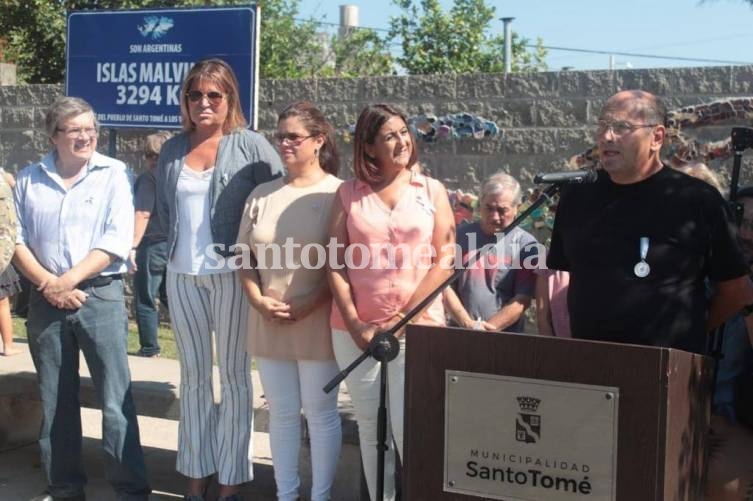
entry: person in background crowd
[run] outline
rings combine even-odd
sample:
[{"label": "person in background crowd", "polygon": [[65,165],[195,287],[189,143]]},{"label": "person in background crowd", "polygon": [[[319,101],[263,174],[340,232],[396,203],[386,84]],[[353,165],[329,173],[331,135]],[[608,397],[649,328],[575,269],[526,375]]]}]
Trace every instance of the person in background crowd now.
[{"label": "person in background crowd", "polygon": [[127,338],[127,318],[122,277],[133,235],[133,205],[130,185],[124,163],[96,152],[98,128],[94,112],[88,103],[79,98],[63,97],[56,100],[47,111],[44,124],[54,149],[39,162],[29,165],[19,173],[14,193],[19,230],[14,262],[31,283],[27,331],[30,349],[39,380],[43,419],[39,442],[43,466],[48,482],[47,492],[35,500],[85,500],[86,475],[83,467],[79,384],[79,351],[83,352],[97,393],[102,402],[102,440],[106,476],[116,492],[117,500],[148,500],[149,491],[135,410],[130,390],[130,374],[126,352]]},{"label": "person in background crowd", "polygon": [[[738,200],[742,205],[742,212],[740,226],[740,241],[743,253],[747,263],[750,274],[753,274],[753,186],[746,186],[738,191],[737,196]],[[751,346],[753,346],[753,313],[744,311],[748,336]],[[749,406],[751,409],[749,416],[751,427],[753,427],[753,384],[746,389],[750,390],[750,399]]]},{"label": "person in background crowd", "polygon": [[162,145],[170,136],[166,131],[146,136],[144,154],[148,168],[137,178],[134,188],[135,221],[132,246],[129,256],[130,271],[134,274],[133,281],[133,288],[136,318],[139,336],[140,348],[137,355],[147,357],[159,357],[160,349],[158,338],[159,314],[156,301],[162,285],[166,268],[167,250],[167,235],[155,209],[156,201],[156,181],[155,172],[159,155]]},{"label": "person in background crowd", "polygon": [[[741,501],[749,497],[753,482],[753,439],[753,311],[747,308],[727,321],[723,330],[722,357],[719,361],[711,422],[710,448],[714,452],[709,455],[707,499],[715,501]],[[738,190],[737,198],[743,209],[739,234],[743,254],[750,271],[753,264],[753,185]]]},{"label": "person in background crowd", "polygon": [[[753,338],[753,310],[747,309],[727,321],[722,332],[722,358],[718,363],[717,384],[714,396],[714,413],[734,422],[743,421],[753,432],[753,415],[750,411],[753,406]],[[747,186],[737,191],[737,200],[742,206],[742,215],[739,228],[740,241],[743,255],[748,266],[749,273],[753,273],[753,186]]]},{"label": "person in background crowd", "polygon": [[474,207],[477,202],[476,197],[469,193],[465,193],[460,190],[456,190],[450,194],[450,199],[453,210],[454,219],[456,227],[474,220]]},{"label": "person in background crowd", "polygon": [[[714,393],[713,413],[723,416],[732,421],[736,421],[735,402],[735,388],[738,378],[751,368],[751,345],[749,341],[743,314],[737,314],[731,318],[724,324],[722,332],[722,356],[718,363],[716,385]],[[703,163],[695,162],[675,168],[675,169],[707,183],[713,187],[723,195],[724,190],[718,176]],[[742,189],[740,203],[745,207],[750,204],[753,209],[753,201],[750,190]],[[742,219],[740,229],[741,242],[745,242],[742,237],[749,234],[744,228],[751,223],[751,219]],[[746,247],[742,246],[743,255],[748,263],[753,262],[753,254],[748,253]]]},{"label": "person in background crowd", "polygon": [[[336,190],[342,181],[336,177],[340,161],[333,127],[311,102],[299,101],[287,106],[279,115],[276,136],[279,153],[287,171],[286,176],[257,187],[248,198],[237,242],[251,247],[251,267],[240,270],[241,282],[251,305],[248,333],[249,351],[255,358],[270,414],[270,441],[279,501],[294,501],[299,498],[300,479],[298,473],[301,432],[300,412],[303,408],[308,425],[311,449],[312,483],[310,500],[329,501],[341,447],[342,431],[337,406],[338,392],[323,393],[322,388],[339,372],[333,353],[330,327],[331,295],[326,279],[326,269],[320,261],[327,242],[327,227]],[[280,249],[289,242],[306,250],[317,244],[323,252],[295,250],[290,261],[279,268],[271,266],[274,248]]]},{"label": "person in background crowd", "polygon": [[[226,259],[236,241],[245,199],[257,185],[280,176],[283,169],[278,155],[264,137],[245,128],[246,122],[240,107],[237,79],[229,65],[220,59],[208,59],[195,63],[181,86],[181,111],[183,131],[164,143],[158,162],[157,179],[157,204],[160,220],[167,229],[167,286],[172,326],[179,349],[181,368],[180,406],[181,410],[177,462],[177,470],[188,477],[186,500],[203,500],[212,475],[217,474],[220,501],[240,500],[239,485],[253,479],[250,359],[245,348],[248,309],[238,277]],[[221,403],[215,408],[212,388],[213,332],[221,383]]]},{"label": "person in background crowd", "polygon": [[[13,324],[10,303],[10,297],[21,291],[19,276],[9,262],[0,275],[0,336],[3,342],[3,356],[10,356],[18,354],[22,351],[14,347],[13,334]],[[0,210],[0,214],[5,214],[8,218],[2,223],[14,228],[7,227],[1,234],[0,238],[9,238],[16,234],[9,231],[15,229],[16,222],[12,191],[15,185],[15,181],[12,175],[0,167]],[[15,249],[15,239],[10,247]]]},{"label": "person in background crowd", "polygon": [[571,337],[569,314],[567,306],[567,293],[569,282],[569,273],[561,270],[536,269],[536,287],[535,291],[538,334],[561,337]]},{"label": "person in background crowd", "polygon": [[[420,173],[415,142],[403,113],[386,104],[367,105],[358,118],[354,139],[354,168],[356,177],[343,183],[338,190],[333,209],[329,235],[338,245],[334,255],[328,257],[328,276],[336,307],[332,311],[333,346],[338,366],[345,368],[366,349],[377,331],[394,325],[452,274],[454,263],[454,229],[452,213],[447,193],[441,183]],[[357,417],[363,463],[370,495],[374,500],[376,489],[376,443],[379,390],[379,364],[372,358],[359,365],[346,379]],[[394,438],[398,453],[402,455],[405,346],[402,336],[400,354],[391,362],[388,377],[389,449],[386,454],[384,499],[394,499],[394,471],[395,451],[391,444]],[[444,326],[445,320],[441,297],[437,299],[414,320],[420,323]],[[413,252],[430,245],[435,252]]]},{"label": "person in background crowd", "polygon": [[[482,187],[479,199],[480,221],[458,227],[457,238],[464,264],[467,260],[476,261],[468,266],[449,290],[445,291],[445,304],[457,324],[463,327],[495,331],[524,332],[525,312],[531,302],[535,286],[534,269],[539,263],[538,255],[539,247],[535,238],[518,226],[498,241],[497,237],[516,218],[521,201],[521,189],[518,181],[506,173],[498,172],[490,177]],[[483,247],[493,245],[495,250],[476,260],[475,256]]]},{"label": "person in background crowd", "polygon": [[[567,296],[569,281],[569,273],[561,270],[552,270],[540,265],[535,271],[536,280],[535,295],[537,330],[540,335],[563,337],[571,337],[569,312],[568,311]],[[547,230],[551,233],[559,195],[555,195],[549,202],[545,223]]]},{"label": "person in background crowd", "polygon": [[679,166],[673,166],[673,168],[690,176],[704,181],[713,187],[723,195],[724,197],[725,191],[719,178],[719,176],[709,169],[707,165],[701,162],[692,162]]}]

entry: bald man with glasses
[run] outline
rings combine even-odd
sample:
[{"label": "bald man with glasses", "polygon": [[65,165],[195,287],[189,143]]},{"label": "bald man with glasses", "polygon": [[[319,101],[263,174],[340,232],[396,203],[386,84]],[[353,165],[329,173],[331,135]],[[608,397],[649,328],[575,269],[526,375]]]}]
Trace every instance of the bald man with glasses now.
[{"label": "bald man with glasses", "polygon": [[[666,134],[665,121],[666,109],[657,97],[645,91],[632,90],[617,93],[608,100],[601,112],[595,132],[601,168],[596,183],[567,187],[562,194],[554,224],[548,267],[570,272],[568,299],[573,337],[577,338],[677,348],[696,353],[705,353],[708,332],[753,302],[753,292],[729,208],[717,190],[706,183],[665,166],[659,156]],[[713,285],[710,297],[707,292],[706,279]]]}]

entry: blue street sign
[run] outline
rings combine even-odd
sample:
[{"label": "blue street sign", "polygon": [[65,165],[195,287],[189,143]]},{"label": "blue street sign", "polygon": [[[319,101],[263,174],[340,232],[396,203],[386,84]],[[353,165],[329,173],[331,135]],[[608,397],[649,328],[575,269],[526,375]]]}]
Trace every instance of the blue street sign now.
[{"label": "blue street sign", "polygon": [[255,128],[258,78],[257,46],[259,19],[256,5],[240,7],[132,10],[114,11],[83,11],[70,13],[68,17],[68,35],[66,53],[66,95],[80,97],[92,104],[100,124],[106,127],[144,127],[160,129],[180,128],[180,89],[182,81],[195,62],[208,57],[220,57],[233,68],[239,83],[241,107],[251,125]]}]

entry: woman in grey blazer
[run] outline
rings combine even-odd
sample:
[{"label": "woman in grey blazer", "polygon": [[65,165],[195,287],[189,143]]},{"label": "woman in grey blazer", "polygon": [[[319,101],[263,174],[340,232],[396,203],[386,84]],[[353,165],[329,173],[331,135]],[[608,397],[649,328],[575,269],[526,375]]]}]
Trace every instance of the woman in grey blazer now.
[{"label": "woman in grey blazer", "polygon": [[[158,210],[168,230],[168,251],[167,286],[172,325],[179,349],[181,366],[180,405],[181,411],[177,463],[177,470],[188,477],[186,500],[202,501],[212,475],[217,474],[221,501],[240,501],[239,485],[252,479],[252,419],[250,361],[245,348],[248,309],[237,275],[224,257],[234,254],[230,248],[235,243],[245,200],[254,187],[282,175],[282,164],[274,149],[264,137],[245,128],[246,122],[240,107],[237,81],[231,68],[221,59],[208,59],[197,63],[187,75],[181,89],[182,133],[164,143],[158,165]],[[213,332],[221,381],[221,404],[215,409],[212,388]]]}]

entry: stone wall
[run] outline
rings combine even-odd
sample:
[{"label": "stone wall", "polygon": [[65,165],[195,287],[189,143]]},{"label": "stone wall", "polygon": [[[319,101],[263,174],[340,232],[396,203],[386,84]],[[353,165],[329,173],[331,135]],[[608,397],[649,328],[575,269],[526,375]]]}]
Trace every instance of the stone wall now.
[{"label": "stone wall", "polygon": [[[292,100],[308,99],[318,103],[338,131],[346,164],[342,173],[349,176],[352,151],[346,132],[364,105],[375,102],[387,102],[400,106],[410,115],[427,113],[439,115],[467,112],[494,121],[500,128],[499,136],[481,139],[440,140],[434,143],[420,143],[420,155],[423,165],[452,188],[473,189],[480,179],[500,169],[505,169],[527,185],[535,173],[560,169],[568,158],[592,145],[590,127],[605,99],[620,89],[641,88],[664,97],[670,109],[724,99],[753,96],[753,66],[574,72],[551,72],[508,76],[497,74],[416,76],[349,79],[269,80],[261,81],[259,101],[259,129],[270,134],[276,124],[276,113]],[[0,87],[0,164],[13,172],[48,151],[49,143],[43,131],[44,109],[63,89],[55,85]],[[119,129],[117,140],[118,156],[138,171],[144,166],[140,153],[145,135],[151,132],[143,129]],[[733,125],[752,125],[739,119],[690,131],[690,135],[705,141],[728,137]],[[711,165],[727,173],[733,163],[731,159]],[[107,153],[108,131],[103,131],[99,149]]]}]

